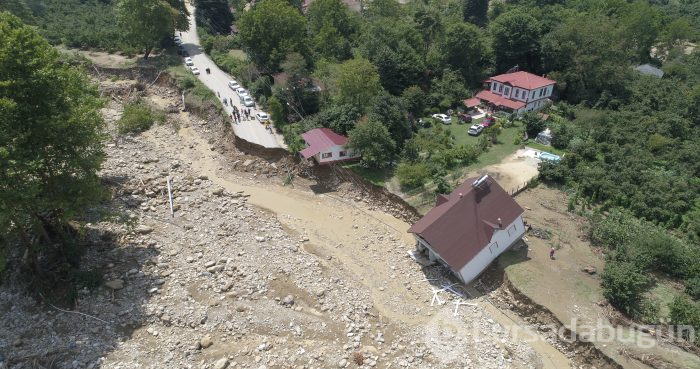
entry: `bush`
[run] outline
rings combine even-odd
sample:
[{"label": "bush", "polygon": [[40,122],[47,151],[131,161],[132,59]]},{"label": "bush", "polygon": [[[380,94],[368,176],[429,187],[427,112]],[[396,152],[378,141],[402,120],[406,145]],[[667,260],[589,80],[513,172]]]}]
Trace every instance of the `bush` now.
[{"label": "bush", "polygon": [[134,133],[139,133],[147,130],[152,126],[154,122],[163,123],[167,119],[163,112],[154,109],[142,101],[138,101],[127,105],[126,104],[122,117],[116,122],[119,134]]},{"label": "bush", "polygon": [[[677,326],[689,325],[693,327],[696,331],[700,330],[700,306],[696,303],[691,302],[690,300],[683,296],[676,296],[670,305],[669,319],[671,324]],[[692,337],[688,330],[684,330],[681,335],[684,339],[688,340]],[[694,338],[696,344],[700,344],[700,334],[696,334]]]},{"label": "bush", "polygon": [[615,307],[630,316],[638,316],[641,312],[642,295],[645,291],[650,281],[649,277],[642,273],[634,263],[628,261],[616,260],[613,258],[607,261],[603,272],[601,276],[602,280],[603,295]]},{"label": "bush", "polygon": [[404,163],[400,163],[396,170],[396,175],[403,190],[407,190],[414,189],[423,186],[430,176],[429,170],[426,164],[422,163],[410,164]]},{"label": "bush", "polygon": [[700,299],[700,277],[694,277],[690,279],[688,279],[685,283],[685,292],[689,295],[694,299],[696,300]]}]

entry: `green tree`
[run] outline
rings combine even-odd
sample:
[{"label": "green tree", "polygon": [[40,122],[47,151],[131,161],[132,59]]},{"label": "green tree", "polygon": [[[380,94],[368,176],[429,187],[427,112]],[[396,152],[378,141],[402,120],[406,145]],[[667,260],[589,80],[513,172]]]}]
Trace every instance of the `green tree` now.
[{"label": "green tree", "polygon": [[[669,319],[672,324],[677,326],[688,325],[693,326],[695,330],[700,329],[700,305],[694,303],[684,296],[676,296],[669,307]],[[683,338],[687,340],[691,338],[689,330],[678,331],[677,333],[681,334]],[[700,343],[700,336],[696,334],[695,339],[696,344]]]},{"label": "green tree", "polygon": [[419,9],[414,15],[414,20],[423,37],[424,43],[424,51],[427,51],[433,43],[434,40],[442,33],[443,29],[439,12],[434,9],[425,8],[427,9]]},{"label": "green tree", "polygon": [[[23,247],[29,265],[35,272],[40,273],[39,256],[48,251],[63,253],[65,245],[61,241],[63,226],[99,198],[101,190],[97,173],[104,159],[101,130],[104,124],[99,110],[102,105],[95,86],[83,72],[76,68],[62,63],[60,54],[36,33],[35,28],[23,25],[19,19],[7,13],[0,13],[0,210],[0,240],[7,242],[4,247]],[[49,225],[57,223],[61,225],[57,229]]]},{"label": "green tree", "polygon": [[320,32],[322,28],[328,25],[332,26],[344,38],[349,38],[356,30],[356,23],[353,19],[347,6],[340,0],[314,0],[308,8],[306,15],[308,22],[309,31],[312,35]]},{"label": "green tree", "polygon": [[318,32],[313,35],[312,42],[314,50],[317,56],[323,58],[336,61],[340,61],[348,59],[351,55],[351,46],[348,40],[341,35],[336,28],[329,23],[325,23]]},{"label": "green tree", "polygon": [[198,26],[201,26],[208,30],[208,32],[214,35],[226,35],[230,34],[233,17],[228,0],[195,0],[195,4],[196,8],[195,13],[195,18]]},{"label": "green tree", "polygon": [[189,29],[188,18],[189,14],[183,0],[119,0],[116,4],[116,12],[119,25],[124,30],[126,39],[144,50],[144,58],[148,58],[152,50],[164,39],[174,34],[176,30],[182,31]]},{"label": "green tree", "polygon": [[641,305],[642,299],[642,295],[646,289],[650,281],[649,277],[642,273],[634,263],[620,260],[615,260],[611,258],[607,261],[603,272],[601,276],[603,292],[604,297],[609,300],[612,305],[624,312],[628,315],[633,316],[637,314]]},{"label": "green tree", "polygon": [[476,25],[481,27],[485,26],[488,19],[487,15],[489,4],[489,0],[463,0],[463,17],[464,21],[469,22]]},{"label": "green tree", "polygon": [[484,38],[480,29],[474,25],[462,22],[451,24],[446,30],[442,44],[441,49],[445,56],[447,64],[454,70],[460,71],[465,81],[473,85],[479,84],[484,78],[483,72],[488,63],[486,44]]},{"label": "green tree", "polygon": [[243,13],[238,22],[240,40],[252,61],[256,63],[263,71],[271,73],[278,71],[279,65],[289,53],[296,52],[306,55],[305,43],[306,39],[306,20],[299,10],[284,0],[266,0],[256,4],[252,10]]},{"label": "green tree", "polygon": [[385,166],[388,161],[393,157],[396,145],[385,125],[376,121],[371,120],[359,124],[349,132],[348,146],[361,153],[362,162],[369,166],[379,168]]},{"label": "green tree", "polygon": [[535,73],[539,73],[542,68],[540,60],[540,47],[541,27],[539,21],[529,14],[524,13],[520,10],[513,10],[498,17],[495,21],[491,23],[491,32],[493,39],[493,47],[495,58],[496,70],[499,72],[504,72],[517,65],[523,70],[529,71]]},{"label": "green tree", "polygon": [[426,93],[419,87],[414,85],[409,87],[404,90],[401,96],[404,102],[404,106],[407,110],[410,115],[414,118],[418,118],[422,115],[426,105]]},{"label": "green tree", "polygon": [[341,64],[338,72],[337,79],[335,84],[337,89],[337,99],[342,104],[349,104],[363,111],[382,89],[379,76],[376,67],[366,59],[362,58],[356,58],[347,61]]},{"label": "green tree", "polygon": [[527,113],[522,116],[523,123],[524,122],[527,135],[529,139],[535,139],[540,132],[546,128],[546,123],[538,114],[534,113]]},{"label": "green tree", "polygon": [[660,10],[646,2],[636,1],[628,6],[621,19],[627,48],[634,51],[638,60],[643,61],[647,61],[651,59],[650,51],[657,39],[661,30],[662,16]]},{"label": "green tree", "polygon": [[284,108],[278,99],[273,95],[268,101],[268,106],[270,111],[270,115],[272,120],[275,124],[280,126],[286,123]]},{"label": "green tree", "polygon": [[369,112],[369,119],[381,122],[387,127],[391,136],[397,143],[399,149],[402,147],[404,140],[411,136],[411,131],[410,126],[402,98],[394,96],[386,92],[380,92],[372,103],[372,106]]}]

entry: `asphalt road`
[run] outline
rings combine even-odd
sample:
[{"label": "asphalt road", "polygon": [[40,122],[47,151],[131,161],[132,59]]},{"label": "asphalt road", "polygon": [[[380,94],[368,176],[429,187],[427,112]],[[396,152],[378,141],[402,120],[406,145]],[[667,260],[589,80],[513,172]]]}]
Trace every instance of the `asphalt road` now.
[{"label": "asphalt road", "polygon": [[[241,112],[245,107],[240,103],[238,95],[228,87],[228,81],[234,79],[240,82],[239,80],[230,76],[218,68],[214,62],[207,56],[201,47],[197,33],[196,26],[193,15],[190,18],[190,27],[189,31],[181,33],[181,39],[185,49],[193,60],[194,64],[200,71],[199,80],[216,94],[218,93],[221,100],[225,97],[232,100]],[[239,123],[231,123],[236,136],[250,142],[269,148],[286,147],[281,136],[273,133],[268,130],[258,121],[254,118],[255,112],[259,111],[257,105],[251,108],[251,120],[246,121],[242,113],[241,115],[242,121]],[[232,106],[229,104],[228,106],[224,105],[224,109],[228,113],[229,121],[233,122],[231,118]],[[190,14],[194,14],[194,8],[188,5]],[[210,68],[210,74],[206,74],[206,68]]]}]

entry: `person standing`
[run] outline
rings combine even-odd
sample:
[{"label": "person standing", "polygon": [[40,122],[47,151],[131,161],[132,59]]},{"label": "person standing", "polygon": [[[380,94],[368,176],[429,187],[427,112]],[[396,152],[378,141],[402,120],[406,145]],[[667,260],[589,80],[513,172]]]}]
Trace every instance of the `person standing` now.
[{"label": "person standing", "polygon": [[550,248],[549,255],[550,259],[553,260],[555,259],[554,254],[555,256],[555,249],[553,246]]}]

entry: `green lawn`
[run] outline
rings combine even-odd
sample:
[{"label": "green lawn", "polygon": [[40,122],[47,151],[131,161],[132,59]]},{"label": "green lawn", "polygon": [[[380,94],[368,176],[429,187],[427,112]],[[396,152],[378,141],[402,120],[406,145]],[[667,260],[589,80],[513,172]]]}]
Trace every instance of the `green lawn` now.
[{"label": "green lawn", "polygon": [[538,150],[539,150],[551,153],[556,155],[563,156],[566,152],[562,150],[558,149],[555,148],[551,146],[547,146],[536,142],[532,140],[530,140],[524,144],[527,146]]},{"label": "green lawn", "polygon": [[386,169],[365,168],[358,163],[348,164],[342,165],[342,167],[351,170],[373,184],[384,188],[386,177],[391,173]]}]

